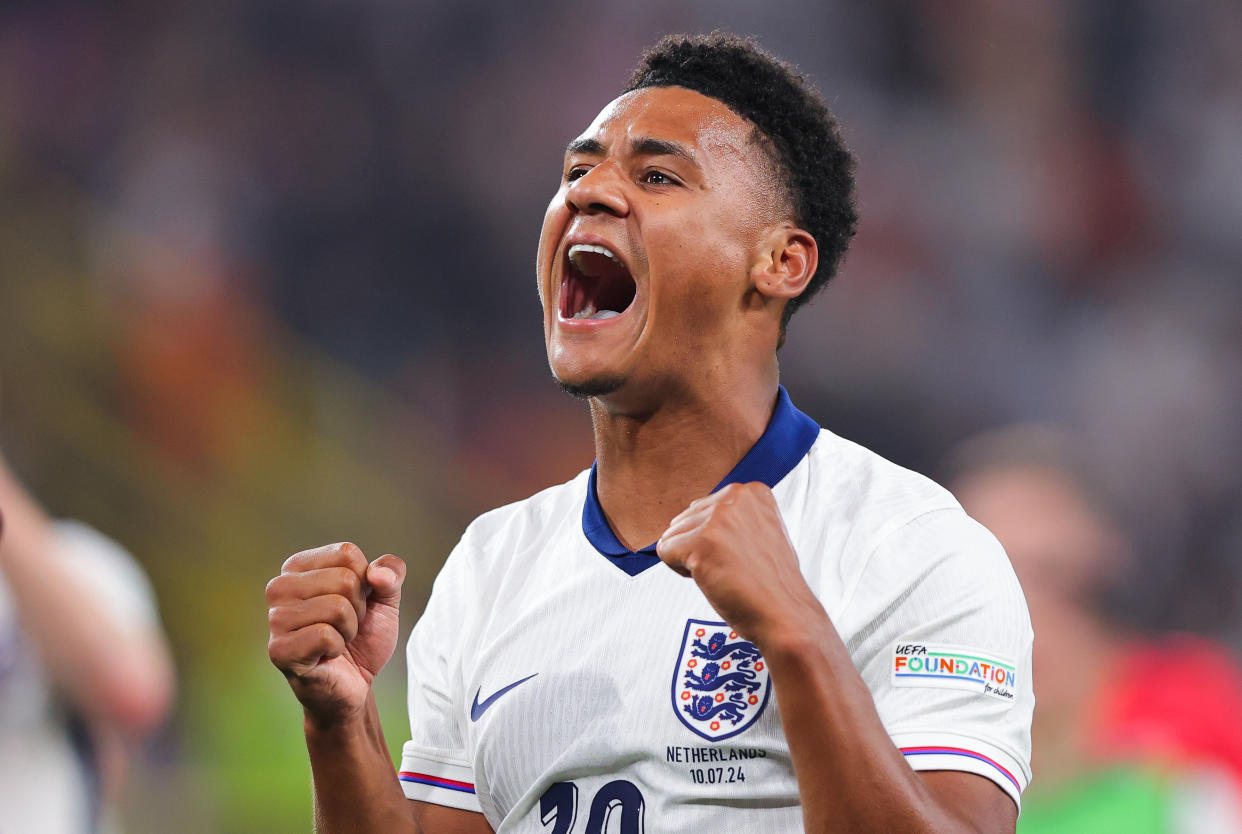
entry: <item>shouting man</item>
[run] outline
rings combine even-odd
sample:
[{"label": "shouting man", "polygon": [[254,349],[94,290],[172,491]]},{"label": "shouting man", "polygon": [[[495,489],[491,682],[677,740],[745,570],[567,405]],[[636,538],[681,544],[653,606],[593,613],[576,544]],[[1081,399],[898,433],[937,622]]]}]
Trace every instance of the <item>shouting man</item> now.
[{"label": "shouting man", "polygon": [[353,544],[333,545],[295,554],[268,587],[272,656],[303,705],[320,831],[588,834],[658,832],[1012,832],[1029,771],[1032,635],[1022,593],[1000,545],[940,487],[824,430],[795,408],[778,381],[777,353],[790,317],[835,271],[854,229],[852,161],[822,100],[791,68],[738,37],[667,37],[646,54],[627,87],[567,149],[560,184],[544,219],[536,266],[549,364],[562,388],[590,402],[596,463],[576,479],[477,518],[449,557],[408,646],[410,739],[395,773],[378,722],[370,684],[395,650],[403,562],[389,554],[369,563]]}]

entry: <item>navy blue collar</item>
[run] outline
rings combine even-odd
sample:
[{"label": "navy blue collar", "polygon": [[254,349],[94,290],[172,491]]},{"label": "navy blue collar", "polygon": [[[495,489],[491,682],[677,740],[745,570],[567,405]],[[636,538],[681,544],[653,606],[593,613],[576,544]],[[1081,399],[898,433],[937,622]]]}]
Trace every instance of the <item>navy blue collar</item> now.
[{"label": "navy blue collar", "polygon": [[[732,483],[762,482],[774,488],[805,456],[818,436],[820,428],[816,422],[793,406],[785,389],[781,385],[773,414],[763,434],[749,451],[712,491],[716,491]],[[620,542],[611,528],[599,503],[596,488],[596,467],[593,463],[589,478],[582,516],[582,531],[594,548],[631,577],[659,562],[654,543],[638,551],[631,551]]]}]

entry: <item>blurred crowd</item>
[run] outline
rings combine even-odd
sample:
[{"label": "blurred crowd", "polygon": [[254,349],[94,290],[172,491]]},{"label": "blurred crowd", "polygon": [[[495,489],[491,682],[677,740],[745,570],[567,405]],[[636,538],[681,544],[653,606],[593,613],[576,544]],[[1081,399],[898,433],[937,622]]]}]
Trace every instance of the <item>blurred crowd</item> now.
[{"label": "blurred crowd", "polygon": [[[558,0],[517,4],[464,0],[50,2],[0,4],[0,329],[43,328],[74,362],[93,369],[78,387],[115,414],[121,435],[189,483],[224,483],[244,461],[277,448],[294,429],[262,416],[280,408],[306,432],[334,432],[383,447],[368,458],[415,470],[446,541],[468,515],[574,474],[591,458],[586,413],[551,385],[543,353],[532,261],[544,206],[556,187],[563,147],[622,86],[640,50],[666,31],[724,29],[754,35],[819,85],[859,159],[860,231],[838,279],[792,321],[782,377],[798,405],[832,430],[934,476],[946,449],[974,432],[1017,421],[1045,421],[1082,439],[1080,459],[1130,544],[1129,567],[1106,596],[1110,616],[1137,628],[1193,630],[1242,647],[1242,237],[1235,228],[1242,211],[1242,6],[1233,0],[867,2],[647,0],[589,6]],[[26,340],[0,336],[0,428],[28,385],[21,368],[45,360]],[[55,482],[31,425],[72,434],[72,422],[30,418],[4,447],[38,481]],[[146,532],[113,507],[160,590],[177,557],[141,539]],[[175,648],[196,626],[165,609]],[[90,321],[91,338],[57,331],[67,321]],[[327,503],[348,503],[327,484],[314,494]],[[429,578],[444,553],[425,553]]]}]

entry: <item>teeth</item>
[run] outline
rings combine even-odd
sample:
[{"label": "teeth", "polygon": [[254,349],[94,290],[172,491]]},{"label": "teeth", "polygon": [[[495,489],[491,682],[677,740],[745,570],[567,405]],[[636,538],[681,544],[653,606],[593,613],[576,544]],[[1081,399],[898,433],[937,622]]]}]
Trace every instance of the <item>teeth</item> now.
[{"label": "teeth", "polygon": [[589,303],[584,308],[571,317],[576,320],[583,320],[587,319],[596,320],[605,320],[621,315],[616,311],[604,309],[596,310],[593,304]]},{"label": "teeth", "polygon": [[598,245],[582,244],[576,244],[571,246],[568,252],[568,257],[574,265],[580,269],[582,268],[578,258],[581,254],[592,253],[603,255],[620,265],[624,265],[619,257],[606,247]]}]

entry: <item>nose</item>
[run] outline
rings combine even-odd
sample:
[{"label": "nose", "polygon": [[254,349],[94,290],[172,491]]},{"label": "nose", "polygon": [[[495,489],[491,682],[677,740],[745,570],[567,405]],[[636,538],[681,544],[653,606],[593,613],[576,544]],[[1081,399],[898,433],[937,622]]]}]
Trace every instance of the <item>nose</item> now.
[{"label": "nose", "polygon": [[594,166],[582,176],[571,183],[566,193],[566,204],[572,210],[586,214],[606,213],[618,217],[625,216],[628,212],[628,203],[625,196],[620,174],[614,165],[607,161]]}]

